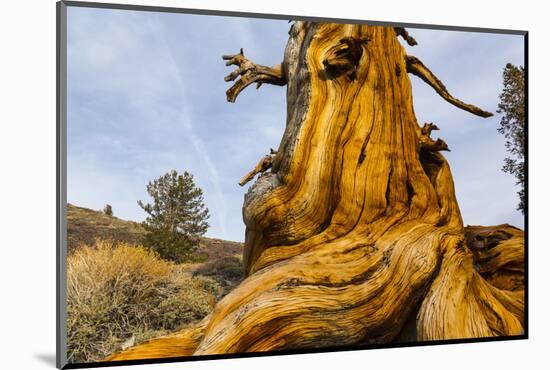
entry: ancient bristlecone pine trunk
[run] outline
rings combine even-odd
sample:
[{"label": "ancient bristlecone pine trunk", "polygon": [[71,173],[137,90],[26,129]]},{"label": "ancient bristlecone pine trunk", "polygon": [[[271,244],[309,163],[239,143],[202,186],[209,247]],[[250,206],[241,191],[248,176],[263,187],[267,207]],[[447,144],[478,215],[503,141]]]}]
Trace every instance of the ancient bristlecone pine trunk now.
[{"label": "ancient bristlecone pine trunk", "polygon": [[197,326],[167,337],[159,338],[112,356],[110,360],[311,348],[342,345],[464,338],[523,334],[524,320],[524,253],[523,231],[508,225],[464,228],[448,163],[440,152],[449,149],[444,141],[429,136],[438,127],[430,122],[420,126],[415,118],[409,73],[419,76],[451,104],[482,117],[492,114],[454,98],[440,81],[416,58],[406,54],[398,36],[413,46],[416,42],[404,29],[379,26],[294,22],[282,64],[271,68],[253,64],[241,53],[223,58],[239,68],[225,79],[238,81],[226,93],[232,103],[243,89],[254,82],[287,85],[287,116],[286,129],[278,150],[263,158],[255,169],[241,180],[241,185],[262,173],[245,196],[243,211],[246,233],[244,261],[248,277],[233,291],[219,302],[212,313]]}]

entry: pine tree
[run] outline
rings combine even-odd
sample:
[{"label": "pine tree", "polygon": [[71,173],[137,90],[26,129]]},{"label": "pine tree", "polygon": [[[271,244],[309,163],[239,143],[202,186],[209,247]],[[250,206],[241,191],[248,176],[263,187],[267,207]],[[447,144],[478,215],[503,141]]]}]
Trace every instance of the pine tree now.
[{"label": "pine tree", "polygon": [[147,233],[144,239],[144,244],[156,251],[164,258],[179,262],[185,261],[196,248],[200,237],[206,232],[209,226],[207,222],[209,215],[209,209],[205,207],[202,190],[196,186],[190,173],[186,172],[182,175],[173,170],[147,184],[147,191],[154,201],[145,205],[141,200],[137,203],[149,215],[143,223],[145,229]]},{"label": "pine tree", "polygon": [[110,204],[106,204],[104,208],[103,209],[104,214],[106,214],[108,216],[113,216],[113,210],[111,205]]},{"label": "pine tree", "polygon": [[504,165],[502,170],[515,176],[517,181],[516,184],[520,186],[518,194],[520,200],[517,209],[525,213],[525,191],[524,187],[525,169],[524,163],[525,147],[525,108],[524,67],[517,67],[512,64],[508,63],[505,68],[503,74],[503,90],[500,96],[500,101],[497,112],[503,114],[498,132],[506,138],[506,148],[510,155],[504,159]]}]

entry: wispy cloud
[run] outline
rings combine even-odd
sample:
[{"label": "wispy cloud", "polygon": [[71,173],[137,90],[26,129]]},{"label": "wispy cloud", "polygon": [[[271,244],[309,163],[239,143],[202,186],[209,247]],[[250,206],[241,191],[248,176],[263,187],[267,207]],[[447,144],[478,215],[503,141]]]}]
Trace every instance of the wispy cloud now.
[{"label": "wispy cloud", "polygon": [[220,226],[222,237],[227,238],[228,236],[226,227],[227,207],[220,181],[220,176],[217,167],[212,160],[209,150],[207,149],[203,140],[193,133],[193,128],[191,106],[191,102],[187,100],[186,93],[187,87],[182,77],[179,64],[175,60],[171,50],[166,41],[164,26],[158,21],[159,31],[159,36],[162,41],[162,46],[174,71],[174,77],[179,88],[180,99],[179,106],[184,108],[180,108],[180,122],[185,131],[187,138],[192,144],[199,157],[204,161],[209,175],[209,180],[213,185],[213,187],[217,201],[214,217],[217,217]]}]

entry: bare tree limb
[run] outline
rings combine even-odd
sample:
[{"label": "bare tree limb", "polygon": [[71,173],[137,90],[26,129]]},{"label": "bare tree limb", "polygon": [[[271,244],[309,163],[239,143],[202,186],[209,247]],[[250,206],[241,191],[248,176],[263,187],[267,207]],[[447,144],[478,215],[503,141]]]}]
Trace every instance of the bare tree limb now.
[{"label": "bare tree limb", "polygon": [[394,27],[397,36],[401,36],[406,41],[408,45],[413,46],[417,45],[418,44],[416,40],[411,36],[410,35],[406,29],[402,27]]},{"label": "bare tree limb", "polygon": [[254,178],[258,173],[262,173],[266,171],[272,167],[273,158],[278,152],[271,149],[269,154],[263,157],[254,168],[239,181],[239,186],[243,186]]},{"label": "bare tree limb", "polygon": [[449,147],[445,141],[439,138],[434,141],[431,137],[431,132],[435,130],[439,130],[439,127],[432,122],[426,122],[421,129],[420,136],[420,144],[423,149],[434,152],[441,151],[450,151]]},{"label": "bare tree limb", "polygon": [[407,55],[406,57],[407,71],[420,78],[429,85],[444,99],[448,102],[459,108],[481,117],[489,117],[494,115],[492,113],[485,111],[473,105],[465,103],[451,95],[443,83],[416,57]]},{"label": "bare tree limb", "polygon": [[424,135],[430,136],[432,131],[436,131],[440,130],[438,126],[432,122],[425,122],[421,130],[421,133]]},{"label": "bare tree limb", "polygon": [[268,67],[250,62],[244,55],[242,47],[239,54],[222,56],[223,60],[227,61],[226,66],[235,65],[239,67],[224,78],[225,81],[233,81],[240,76],[240,77],[226,93],[227,97],[227,101],[231,102],[235,101],[239,93],[252,83],[256,82],[258,89],[263,83],[267,83],[275,85],[283,86],[287,83],[282,64],[272,67]]}]

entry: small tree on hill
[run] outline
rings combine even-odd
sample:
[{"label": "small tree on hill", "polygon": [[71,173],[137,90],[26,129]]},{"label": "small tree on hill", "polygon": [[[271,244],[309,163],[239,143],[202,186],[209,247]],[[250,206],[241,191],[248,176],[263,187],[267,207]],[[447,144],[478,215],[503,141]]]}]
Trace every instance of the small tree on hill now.
[{"label": "small tree on hill", "polygon": [[503,90],[500,96],[500,101],[497,112],[503,114],[500,123],[499,133],[503,134],[506,139],[506,148],[510,155],[504,159],[504,165],[502,170],[515,176],[517,181],[516,184],[520,186],[518,193],[520,199],[517,209],[525,213],[525,196],[524,183],[525,169],[524,165],[525,145],[525,107],[524,68],[508,63],[505,68],[503,74]]},{"label": "small tree on hill", "polygon": [[103,209],[104,214],[106,214],[108,216],[113,216],[113,210],[111,205],[110,204],[106,204],[104,208]]},{"label": "small tree on hill", "polygon": [[143,223],[145,229],[147,233],[144,239],[144,244],[155,250],[164,258],[179,262],[185,261],[198,245],[199,237],[205,233],[209,226],[207,222],[209,212],[204,203],[202,190],[196,186],[190,173],[186,172],[182,175],[173,170],[147,184],[147,192],[153,198],[153,202],[145,204],[140,200],[138,204],[149,215]]}]

